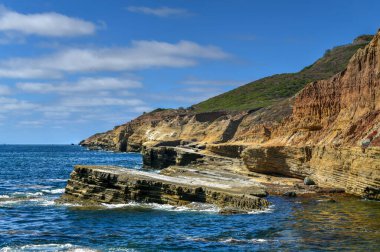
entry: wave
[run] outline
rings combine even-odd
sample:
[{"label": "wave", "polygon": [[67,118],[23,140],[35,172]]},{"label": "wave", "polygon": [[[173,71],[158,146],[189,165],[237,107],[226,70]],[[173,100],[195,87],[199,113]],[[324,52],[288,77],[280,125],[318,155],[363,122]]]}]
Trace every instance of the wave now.
[{"label": "wave", "polygon": [[23,204],[27,203],[32,204],[43,206],[50,206],[55,205],[55,203],[53,199],[48,199],[40,197],[41,198],[9,198],[6,200],[0,200],[0,207],[7,207],[18,204]]},{"label": "wave", "polygon": [[213,242],[218,243],[237,244],[247,244],[251,243],[254,244],[258,244],[270,242],[270,240],[264,239],[238,239],[230,237],[225,238],[221,238],[217,239],[213,238],[193,237],[185,237],[186,240],[189,240],[197,242]]},{"label": "wave", "polygon": [[59,188],[59,189],[43,190],[42,191],[42,192],[52,194],[61,194],[65,192],[65,188]]},{"label": "wave", "polygon": [[262,214],[269,213],[273,213],[275,206],[276,205],[271,205],[267,208],[262,210],[254,210],[250,212],[247,213],[249,214]]},{"label": "wave", "polygon": [[44,195],[43,192],[15,192],[11,194],[15,197],[21,197],[19,198],[27,197],[25,198],[31,197],[40,196]]},{"label": "wave", "polygon": [[226,238],[224,239],[220,239],[219,242],[224,243],[234,244],[238,244],[255,243],[264,243],[269,241],[265,239],[240,239],[230,238]]},{"label": "wave", "polygon": [[200,203],[194,202],[189,204],[185,206],[175,206],[167,204],[149,203],[128,202],[130,203],[122,204],[110,204],[102,203],[101,205],[106,208],[108,209],[123,208],[142,208],[158,210],[168,211],[185,212],[183,211],[196,212],[201,212],[218,213],[220,209],[214,205],[210,204]]},{"label": "wave", "polygon": [[62,251],[79,252],[87,252],[100,251],[93,249],[79,246],[68,243],[69,244],[31,244],[20,246],[10,246],[4,247],[0,249],[0,252],[14,252],[35,251],[51,251],[51,252],[55,251],[64,252]]},{"label": "wave", "polygon": [[3,206],[1,207],[11,206],[17,204],[27,204],[29,203],[44,206],[50,206],[55,204],[53,199],[52,196],[48,196],[50,195],[60,194],[62,193],[64,189],[58,188],[60,189],[44,190],[37,192],[15,192],[9,195],[0,195],[0,207]]},{"label": "wave", "polygon": [[57,178],[53,178],[51,179],[47,179],[44,181],[55,182],[67,182],[68,178],[63,179]]}]

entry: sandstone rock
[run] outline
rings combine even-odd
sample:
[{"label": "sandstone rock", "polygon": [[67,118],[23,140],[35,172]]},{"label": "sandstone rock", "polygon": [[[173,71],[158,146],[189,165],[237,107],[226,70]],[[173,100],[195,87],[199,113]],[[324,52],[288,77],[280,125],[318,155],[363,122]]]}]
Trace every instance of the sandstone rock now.
[{"label": "sandstone rock", "polygon": [[196,181],[183,178],[177,178],[151,173],[117,167],[93,166],[76,166],[65,189],[65,193],[57,202],[72,202],[90,205],[104,203],[126,203],[132,201],[147,203],[153,203],[177,205],[187,205],[193,202],[197,202],[213,204],[223,208],[228,208],[239,209],[239,211],[250,211],[258,209],[264,209],[269,206],[268,201],[262,198],[242,193],[232,193],[222,184],[217,184],[207,185]]}]

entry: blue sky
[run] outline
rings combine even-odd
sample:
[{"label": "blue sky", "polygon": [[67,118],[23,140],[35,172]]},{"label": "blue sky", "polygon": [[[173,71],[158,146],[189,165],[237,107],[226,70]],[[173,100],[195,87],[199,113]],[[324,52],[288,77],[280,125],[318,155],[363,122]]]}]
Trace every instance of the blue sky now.
[{"label": "blue sky", "polygon": [[380,26],[380,2],[376,0],[348,1],[273,1],[235,0],[225,1],[178,0],[174,1],[68,0],[57,1],[35,0],[7,0],[0,3],[0,143],[76,143],[92,134],[110,129],[154,108],[188,106],[256,79],[278,73],[297,71],[310,64],[322,55],[328,48],[349,43],[358,35],[375,33]]}]

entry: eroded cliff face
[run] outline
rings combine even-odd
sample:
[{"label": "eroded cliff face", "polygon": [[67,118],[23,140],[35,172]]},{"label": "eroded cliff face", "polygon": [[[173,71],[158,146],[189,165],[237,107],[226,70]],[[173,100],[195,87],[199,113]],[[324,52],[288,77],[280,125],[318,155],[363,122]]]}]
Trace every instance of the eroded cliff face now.
[{"label": "eroded cliff face", "polygon": [[178,145],[181,143],[197,142],[202,143],[219,143],[229,141],[233,136],[242,119],[246,113],[231,113],[221,112],[199,113],[197,114],[189,110],[164,110],[143,115],[128,123],[117,127],[113,130],[105,133],[97,134],[81,142],[81,145],[94,149],[100,148],[117,151],[141,151],[142,145],[152,146],[164,142],[168,145]]},{"label": "eroded cliff face", "polygon": [[271,133],[270,139],[259,146],[253,144],[244,150],[241,155],[248,169],[255,172],[280,174],[285,176],[300,177],[310,176],[322,186],[333,186],[344,189],[350,193],[364,196],[368,198],[379,199],[380,177],[380,55],[380,31],[367,47],[358,51],[351,59],[346,70],[327,80],[323,80],[311,83],[298,93],[293,104],[292,114],[281,122],[270,129]]},{"label": "eroded cliff face", "polygon": [[275,129],[274,135],[269,144],[279,143],[285,145],[313,145],[360,146],[362,141],[368,136],[373,133],[370,146],[379,146],[380,110],[380,37],[379,32],[365,49],[360,49],[351,59],[346,70],[327,80],[323,80],[311,83],[298,93],[294,102],[292,115],[279,127]]},{"label": "eroded cliff face", "polygon": [[247,170],[262,173],[271,173],[300,178],[311,176],[322,185],[342,188],[351,193],[378,199],[380,194],[380,30],[364,49],[360,49],[351,59],[346,70],[328,79],[310,83],[293,98],[285,99],[270,107],[239,113],[215,112],[197,114],[190,110],[167,110],[147,114],[106,133],[95,135],[80,144],[90,147],[98,147],[120,151],[141,151],[143,145],[145,150],[162,145],[173,146],[195,144],[206,145],[206,151],[234,158],[242,158]]}]

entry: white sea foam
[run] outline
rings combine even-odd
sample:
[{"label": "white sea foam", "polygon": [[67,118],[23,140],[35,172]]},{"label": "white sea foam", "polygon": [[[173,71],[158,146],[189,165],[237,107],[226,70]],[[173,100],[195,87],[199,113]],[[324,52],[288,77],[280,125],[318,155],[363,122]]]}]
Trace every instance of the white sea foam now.
[{"label": "white sea foam", "polygon": [[54,200],[52,199],[47,198],[43,197],[35,197],[37,196],[30,197],[32,196],[26,197],[21,197],[16,194],[16,196],[10,197],[5,200],[0,200],[0,206],[5,206],[3,207],[19,204],[31,204],[45,206],[50,206],[55,204]]},{"label": "white sea foam", "polygon": [[52,194],[61,194],[65,192],[65,188],[61,188],[57,189],[47,190],[42,190],[42,192]]},{"label": "white sea foam", "polygon": [[145,208],[158,210],[171,211],[178,211],[180,212],[185,211],[218,213],[219,212],[219,208],[215,206],[210,204],[198,203],[191,203],[185,206],[175,206],[167,204],[149,203],[128,202],[130,203],[122,204],[104,204],[106,203],[100,204],[104,207],[109,208],[107,209],[122,208]]},{"label": "white sea foam", "polygon": [[12,194],[13,196],[26,197],[31,197],[42,196],[43,194],[43,192],[16,192]]},{"label": "white sea foam", "polygon": [[269,207],[263,210],[254,210],[250,212],[247,213],[249,214],[260,214],[269,213],[273,213],[275,206],[276,205],[270,205]]},{"label": "white sea foam", "polygon": [[46,181],[53,182],[65,182],[69,179],[64,179],[54,178],[52,179],[46,179]]},{"label": "white sea foam", "polygon": [[219,242],[226,243],[236,244],[245,243],[264,243],[269,241],[265,239],[237,239],[233,238],[229,237],[231,238],[220,239]]},{"label": "white sea foam", "polygon": [[31,244],[20,246],[15,246],[11,247],[11,246],[0,248],[0,252],[15,252],[34,251],[43,251],[50,252],[57,251],[61,252],[65,251],[76,252],[86,252],[99,251],[94,249],[74,245],[68,243],[69,244],[38,244],[40,245]]},{"label": "white sea foam", "polygon": [[0,195],[0,199],[7,199],[11,197],[8,195]]},{"label": "white sea foam", "polygon": [[185,237],[186,240],[189,240],[197,242],[214,242],[219,243],[238,244],[245,244],[252,243],[256,244],[269,242],[269,240],[263,239],[238,239],[230,237],[226,238],[217,239],[200,237]]}]

